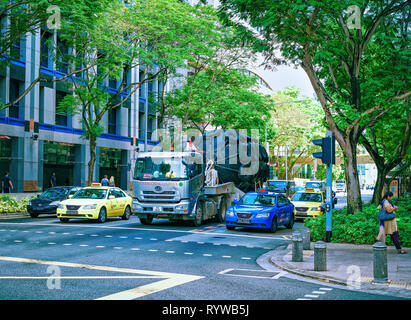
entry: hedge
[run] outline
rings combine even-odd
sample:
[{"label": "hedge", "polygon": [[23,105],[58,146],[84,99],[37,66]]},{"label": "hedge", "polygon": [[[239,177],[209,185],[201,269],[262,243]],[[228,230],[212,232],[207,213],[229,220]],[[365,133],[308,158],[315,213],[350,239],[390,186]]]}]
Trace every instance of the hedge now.
[{"label": "hedge", "polygon": [[20,200],[17,201],[13,198],[8,195],[0,195],[0,214],[3,213],[25,212],[27,211],[27,207],[29,200],[28,198],[24,198]]},{"label": "hedge", "polygon": [[[379,231],[379,221],[377,217],[379,210],[375,204],[364,204],[362,211],[348,216],[346,209],[337,210],[333,210],[332,219],[332,232],[331,243],[337,243],[368,244],[374,244]],[[393,200],[393,203],[400,207],[396,212],[397,223],[400,241],[403,247],[411,247],[411,199]],[[326,218],[326,214],[315,218],[307,218],[304,225],[311,229],[311,241],[317,241],[321,240],[325,242]],[[392,246],[394,245],[389,235],[386,236],[386,244]]]}]

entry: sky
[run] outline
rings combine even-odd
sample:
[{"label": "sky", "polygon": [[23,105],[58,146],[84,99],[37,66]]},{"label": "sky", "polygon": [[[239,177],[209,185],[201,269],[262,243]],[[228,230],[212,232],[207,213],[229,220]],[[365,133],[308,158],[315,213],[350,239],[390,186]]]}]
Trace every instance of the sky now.
[{"label": "sky", "polygon": [[270,85],[274,92],[279,90],[283,90],[285,87],[293,85],[301,90],[301,94],[309,97],[310,98],[314,98],[314,91],[308,77],[303,69],[299,67],[296,69],[291,66],[280,66],[276,67],[276,70],[265,70],[264,67],[257,66],[264,60],[260,57],[256,63],[252,65],[250,69],[255,72],[261,77]]}]

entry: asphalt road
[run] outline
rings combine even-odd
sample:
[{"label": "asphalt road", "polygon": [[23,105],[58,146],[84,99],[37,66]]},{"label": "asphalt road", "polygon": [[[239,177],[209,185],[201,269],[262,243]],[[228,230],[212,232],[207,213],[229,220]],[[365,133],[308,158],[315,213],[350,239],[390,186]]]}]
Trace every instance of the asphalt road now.
[{"label": "asphalt road", "polygon": [[[160,300],[162,304],[169,300],[187,301],[194,300],[236,300],[243,303],[254,300],[380,300],[399,299],[393,296],[372,294],[300,278],[272,269],[267,272],[256,261],[275,247],[288,245],[292,230],[281,228],[274,234],[244,229],[228,231],[223,224],[210,222],[197,229],[191,226],[159,220],[150,226],[140,224],[139,219],[133,216],[129,221],[111,219],[103,224],[88,221],[72,220],[68,223],[62,223],[54,217],[46,216],[35,219],[0,220],[0,300],[75,300],[116,299]],[[296,223],[294,228],[302,227],[302,223]]]}]

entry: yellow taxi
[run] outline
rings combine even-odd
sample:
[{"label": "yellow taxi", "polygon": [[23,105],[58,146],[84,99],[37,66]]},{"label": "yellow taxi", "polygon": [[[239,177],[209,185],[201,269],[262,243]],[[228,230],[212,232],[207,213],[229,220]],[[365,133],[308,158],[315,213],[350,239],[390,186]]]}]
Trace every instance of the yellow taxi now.
[{"label": "yellow taxi", "polygon": [[113,187],[102,186],[99,184],[92,184],[92,186],[83,188],[81,189],[68,199],[60,202],[57,208],[57,217],[63,222],[68,222],[70,218],[75,219],[95,219],[102,223],[106,221],[108,217],[120,217],[125,220],[129,219],[131,214],[132,198],[119,188]]},{"label": "yellow taxi", "polygon": [[305,189],[304,191],[295,193],[291,200],[291,201],[295,207],[295,219],[304,219],[308,217],[314,217],[323,215],[325,210],[324,211],[326,199],[325,193],[320,191],[313,191],[313,189]]}]

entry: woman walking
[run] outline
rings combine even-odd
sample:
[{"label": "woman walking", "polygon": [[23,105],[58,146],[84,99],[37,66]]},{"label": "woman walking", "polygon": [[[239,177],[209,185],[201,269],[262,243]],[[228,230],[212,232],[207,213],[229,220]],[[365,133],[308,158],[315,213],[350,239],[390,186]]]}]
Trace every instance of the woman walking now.
[{"label": "woman walking", "polygon": [[[380,231],[376,239],[379,241],[385,242],[385,235],[390,234],[392,240],[397,250],[398,254],[405,254],[406,252],[402,249],[400,244],[396,220],[395,218],[390,220],[380,221]],[[381,209],[385,209],[388,213],[392,213],[400,207],[394,206],[391,202],[393,197],[393,193],[388,191],[384,194],[383,199],[381,203]]]},{"label": "woman walking", "polygon": [[109,182],[109,186],[110,186],[114,187],[115,185],[114,178],[115,177],[111,176]]}]

